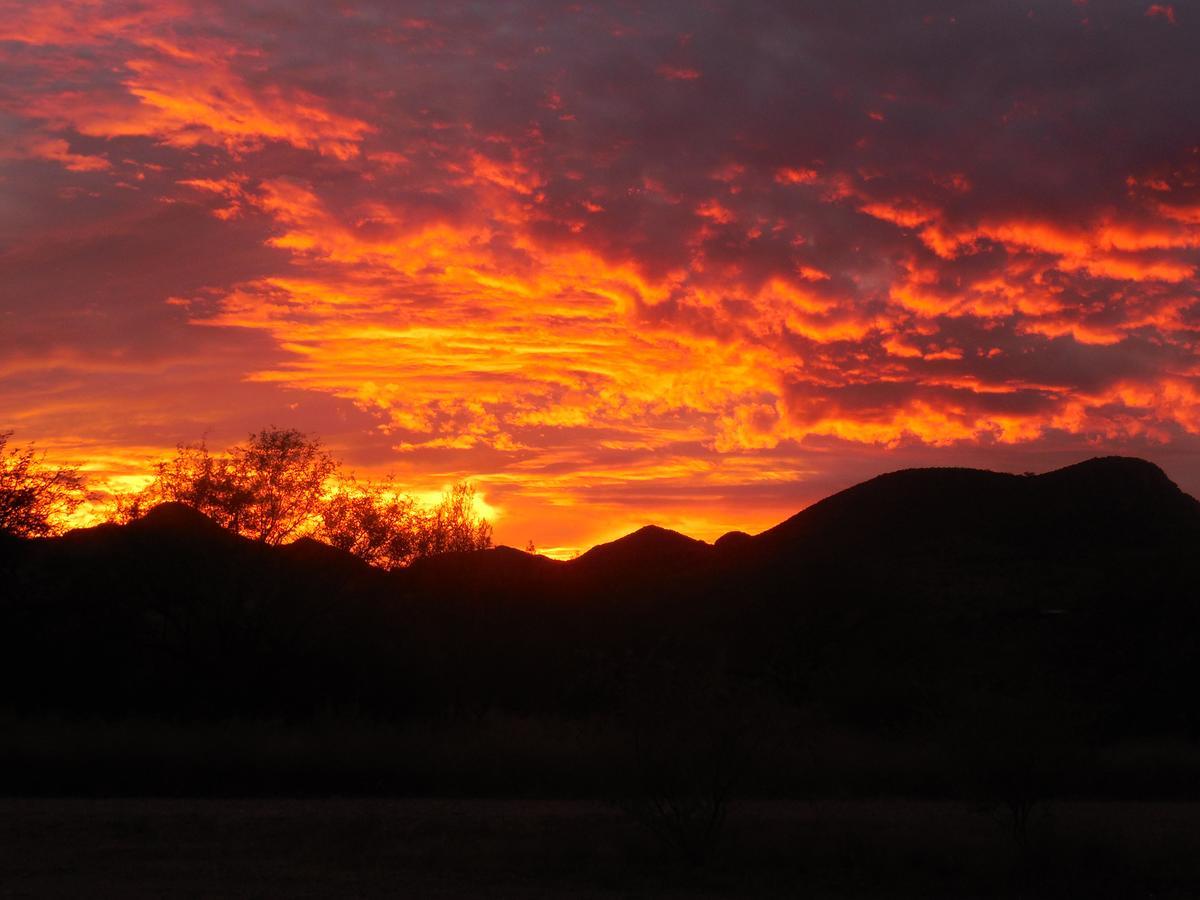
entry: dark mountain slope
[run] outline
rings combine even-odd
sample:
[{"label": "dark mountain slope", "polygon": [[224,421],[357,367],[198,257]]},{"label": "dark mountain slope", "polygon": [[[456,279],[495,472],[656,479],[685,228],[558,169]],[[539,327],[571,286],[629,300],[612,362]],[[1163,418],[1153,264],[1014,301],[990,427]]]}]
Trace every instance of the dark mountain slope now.
[{"label": "dark mountain slope", "polygon": [[755,559],[782,561],[792,556],[851,555],[866,547],[871,554],[898,555],[932,551],[947,557],[974,550],[996,550],[1052,556],[1063,553],[1125,551],[1164,543],[1176,544],[1200,538],[1200,503],[1179,490],[1158,467],[1139,459],[1112,457],[1095,459],[1039,476],[1021,476],[969,469],[939,468],[904,470],[886,474],[831,496],[752,539]]},{"label": "dark mountain slope", "polygon": [[185,505],[166,504],[130,524],[75,530],[59,538],[21,542],[2,575],[7,590],[0,597],[0,670],[9,689],[0,699],[0,705],[22,708],[61,708],[93,713],[165,711],[181,716],[271,711],[274,715],[316,706],[354,680],[355,655],[344,653],[380,627],[386,577],[380,572],[321,544],[273,548],[233,535]]},{"label": "dark mountain slope", "polygon": [[739,664],[777,682],[791,696],[819,702],[859,726],[932,727],[936,721],[968,715],[980,696],[1003,695],[1019,709],[1053,702],[1107,729],[1153,729],[1180,713],[1182,684],[1197,684],[1200,669],[1192,662],[1200,623],[1195,586],[1200,583],[1200,504],[1182,492],[1155,466],[1140,460],[1105,457],[1035,477],[959,469],[908,470],[884,475],[832,496],[775,527],[730,549],[721,578],[742,612],[730,618]]},{"label": "dark mountain slope", "polygon": [[411,567],[390,574],[396,592],[409,597],[435,596],[452,602],[474,598],[479,603],[541,606],[548,602],[557,604],[605,596],[610,603],[620,598],[611,592],[616,585],[637,594],[642,583],[675,579],[712,559],[712,546],[658,526],[647,526],[620,539],[594,547],[574,560],[560,561],[502,546],[480,551],[449,553],[417,560]]},{"label": "dark mountain slope", "polygon": [[1038,476],[1032,480],[1040,521],[1033,524],[1042,536],[1066,527],[1081,540],[1149,548],[1161,544],[1184,544],[1200,538],[1200,502],[1180,490],[1158,466],[1139,459],[1116,457],[1094,459]]},{"label": "dark mountain slope", "polygon": [[233,536],[186,507],[164,505],[134,524],[82,530],[53,540],[0,541],[0,707],[184,716],[297,715],[346,706],[388,716],[487,710],[495,705],[527,713],[585,713],[617,707],[649,672],[691,673],[706,683],[736,680],[865,728],[923,728],[971,713],[974,695],[990,692],[1022,706],[1052,695],[1113,731],[1200,729],[1189,695],[1200,686],[1200,506],[1148,462],[1109,457],[1034,477],[955,469],[908,470],[885,475],[828,498],[762,534],[727,536],[716,547],[652,526],[563,563],[505,548],[429,559],[390,575],[311,540],[276,549]]},{"label": "dark mountain slope", "polygon": [[651,525],[647,525],[630,534],[611,542],[595,546],[568,564],[575,570],[592,572],[615,571],[646,571],[681,569],[702,562],[707,562],[713,549],[705,542],[693,539],[674,531]]},{"label": "dark mountain slope", "polygon": [[159,539],[169,538],[186,541],[217,540],[231,541],[237,538],[195,509],[182,503],[168,502],[154,507],[143,516],[125,526],[102,525],[97,528],[76,530],[68,533],[67,538],[81,540],[106,534],[113,535],[122,533],[155,535]]},{"label": "dark mountain slope", "polygon": [[483,585],[496,589],[509,582],[536,582],[552,577],[564,563],[506,546],[500,546],[486,550],[449,553],[418,560],[406,570],[395,573],[395,577],[400,581],[444,590],[452,586],[464,586],[469,583]]}]

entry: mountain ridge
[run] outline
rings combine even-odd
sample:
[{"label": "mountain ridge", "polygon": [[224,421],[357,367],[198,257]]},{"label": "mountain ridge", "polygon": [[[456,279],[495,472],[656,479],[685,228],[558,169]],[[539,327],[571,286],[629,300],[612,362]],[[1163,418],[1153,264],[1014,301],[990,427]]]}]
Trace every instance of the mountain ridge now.
[{"label": "mountain ridge", "polygon": [[188,716],[297,715],[344,704],[387,717],[458,714],[497,707],[524,714],[582,715],[614,710],[649,672],[683,673],[704,683],[734,680],[748,690],[811,705],[854,728],[931,728],[930,703],[951,719],[971,718],[971,694],[980,684],[1018,706],[1052,689],[1117,733],[1200,729],[1200,716],[1181,696],[1200,687],[1200,505],[1149,462],[1102,458],[1035,477],[953,468],[898,470],[836,493],[757,535],[726,534],[714,546],[659,527],[646,527],[564,562],[505,547],[431,557],[390,574],[309,539],[276,548],[231,534],[186,507],[159,508],[137,522],[75,531],[59,538],[0,542],[0,708]]},{"label": "mountain ridge", "polygon": [[[685,562],[708,557],[719,544],[727,546],[770,543],[803,537],[819,526],[836,525],[841,516],[861,514],[863,502],[877,504],[873,514],[894,516],[921,493],[927,499],[936,491],[983,487],[993,494],[1000,490],[1020,489],[1030,484],[1064,487],[1070,490],[1107,490],[1131,482],[1157,492],[1171,514],[1170,522],[1184,525],[1190,519],[1200,528],[1200,501],[1184,492],[1156,465],[1138,457],[1106,456],[1095,457],[1039,474],[1016,474],[964,467],[912,467],[885,472],[823,498],[757,534],[734,530],[709,543],[655,524],[648,524],[619,538],[593,546],[573,559],[559,561],[540,556],[548,562],[576,566],[647,563],[666,556]],[[163,503],[126,525],[103,524],[69,531],[59,538],[37,539],[77,541],[88,535],[111,535],[126,527],[131,533],[169,535],[173,537],[207,539],[230,534],[206,516],[183,503]],[[489,550],[447,554],[457,560],[500,550],[535,556],[503,544]],[[281,547],[320,543],[308,537]],[[949,505],[940,502],[935,509],[944,513]],[[430,565],[425,559],[415,565]]]}]

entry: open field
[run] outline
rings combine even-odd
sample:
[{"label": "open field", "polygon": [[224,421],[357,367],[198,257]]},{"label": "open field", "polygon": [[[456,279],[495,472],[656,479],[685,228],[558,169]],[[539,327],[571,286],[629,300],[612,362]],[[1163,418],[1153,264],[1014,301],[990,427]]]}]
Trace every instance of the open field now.
[{"label": "open field", "polygon": [[1025,860],[1015,851],[999,821],[987,812],[951,802],[903,801],[746,802],[733,809],[725,844],[708,864],[697,867],[678,862],[614,808],[594,802],[436,799],[128,799],[27,798],[0,800],[0,897],[386,897],[647,897],[651,896],[852,898],[1131,897],[1180,898],[1200,895],[1200,804],[1056,803],[1036,822],[1034,848]]}]

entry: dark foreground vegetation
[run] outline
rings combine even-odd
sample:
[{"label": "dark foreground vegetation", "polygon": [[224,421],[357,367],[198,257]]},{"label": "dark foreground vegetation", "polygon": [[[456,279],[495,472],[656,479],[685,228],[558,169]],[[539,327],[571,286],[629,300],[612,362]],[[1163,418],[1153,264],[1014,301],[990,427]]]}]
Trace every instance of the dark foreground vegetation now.
[{"label": "dark foreground vegetation", "polygon": [[[1190,896],[1200,893],[1193,843],[1200,791],[1200,606],[1200,506],[1148,462],[1110,457],[1035,477],[949,469],[896,472],[838,494],[758,536],[731,534],[710,545],[650,527],[564,564],[506,548],[429,556],[390,573],[309,538],[278,547],[236,535],[183,504],[164,504],[129,522],[35,540],[0,537],[0,792],[21,798],[5,807],[12,839],[4,877],[69,893],[70,874],[49,861],[72,841],[117,846],[167,879],[198,880],[215,843],[230,862],[211,878],[274,878],[272,866],[366,880],[360,893],[445,881],[447,897],[474,893],[467,869],[494,873],[512,894],[701,892],[730,896]],[[260,797],[248,800],[49,801],[51,796]],[[174,856],[162,850],[168,840],[192,848]]]},{"label": "dark foreground vegetation", "polygon": [[700,868],[664,854],[650,834],[609,805],[590,801],[482,799],[38,799],[0,800],[0,893],[7,897],[219,897],[626,898],[665,897],[956,900],[1017,897],[1074,900],[1193,897],[1200,877],[1200,805],[1152,803],[1061,803],[1042,822],[1038,848],[1024,859],[999,840],[989,815],[953,802],[904,799],[871,800],[742,801],[731,816],[722,852]]}]

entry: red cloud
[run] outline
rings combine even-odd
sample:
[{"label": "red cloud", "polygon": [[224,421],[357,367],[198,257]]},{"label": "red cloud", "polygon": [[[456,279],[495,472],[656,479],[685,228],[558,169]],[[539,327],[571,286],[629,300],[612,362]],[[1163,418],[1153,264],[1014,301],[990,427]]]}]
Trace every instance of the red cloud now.
[{"label": "red cloud", "polygon": [[1152,4],[1147,9],[1145,15],[1148,17],[1160,17],[1164,18],[1172,25],[1176,24],[1176,14],[1174,6],[1169,4]]},{"label": "red cloud", "polygon": [[660,64],[656,69],[657,74],[662,77],[669,80],[675,80],[690,81],[699,79],[702,73],[697,69],[666,64]]}]

